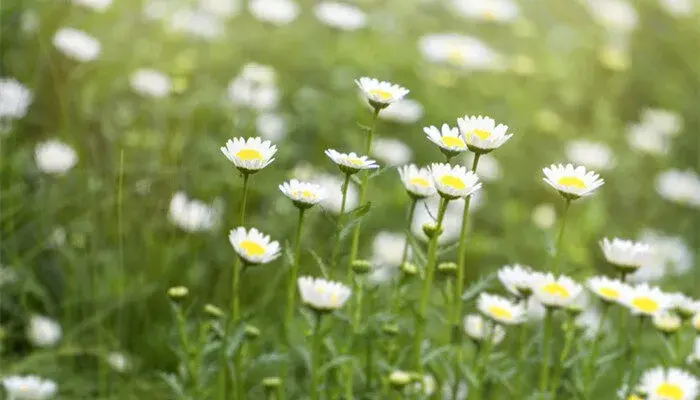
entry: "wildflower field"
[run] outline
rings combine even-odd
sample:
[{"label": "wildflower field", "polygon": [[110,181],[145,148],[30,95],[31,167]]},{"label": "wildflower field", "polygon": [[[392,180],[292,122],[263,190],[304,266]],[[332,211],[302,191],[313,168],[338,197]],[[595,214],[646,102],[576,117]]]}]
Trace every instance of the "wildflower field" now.
[{"label": "wildflower field", "polygon": [[700,108],[700,4],[695,0],[96,0],[7,0],[0,2],[0,399],[148,399],[233,400],[244,399],[695,400],[700,393]]}]

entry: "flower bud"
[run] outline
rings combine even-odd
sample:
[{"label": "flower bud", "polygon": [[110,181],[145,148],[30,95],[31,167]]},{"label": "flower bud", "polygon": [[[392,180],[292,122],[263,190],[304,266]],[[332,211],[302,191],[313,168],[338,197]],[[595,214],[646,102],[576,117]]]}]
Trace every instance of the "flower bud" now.
[{"label": "flower bud", "polygon": [[398,335],[399,331],[399,328],[397,324],[391,323],[384,323],[386,324],[382,325],[381,329],[383,333],[389,336],[394,336]]},{"label": "flower bud", "polygon": [[458,267],[456,263],[452,262],[445,262],[438,264],[437,271],[444,275],[450,277],[456,276],[457,271]]},{"label": "flower bud", "polygon": [[189,292],[188,288],[183,286],[175,286],[177,287],[172,287],[168,289],[167,294],[172,300],[177,302],[181,301],[188,296]]},{"label": "flower bud", "polygon": [[252,340],[256,339],[260,336],[261,332],[260,332],[259,328],[255,327],[256,326],[246,324],[244,327],[244,334],[246,339],[248,340]]},{"label": "flower bud", "polygon": [[398,370],[391,373],[389,377],[389,381],[392,386],[397,389],[400,390],[413,381],[413,377],[412,374],[402,371]]},{"label": "flower bud", "polygon": [[418,267],[414,264],[410,262],[404,262],[401,266],[401,271],[404,275],[408,276],[412,276],[417,274],[418,272]]},{"label": "flower bud", "polygon": [[365,260],[354,260],[351,265],[351,267],[355,273],[359,275],[363,275],[371,271],[372,269],[372,265],[369,261]]},{"label": "flower bud", "polygon": [[204,313],[213,318],[218,319],[222,318],[224,316],[224,312],[218,307],[214,305],[210,304],[206,304],[204,307]]},{"label": "flower bud", "polygon": [[427,237],[431,239],[437,235],[439,236],[442,232],[442,228],[438,229],[437,225],[434,223],[427,223],[423,225],[422,229],[424,233]]}]

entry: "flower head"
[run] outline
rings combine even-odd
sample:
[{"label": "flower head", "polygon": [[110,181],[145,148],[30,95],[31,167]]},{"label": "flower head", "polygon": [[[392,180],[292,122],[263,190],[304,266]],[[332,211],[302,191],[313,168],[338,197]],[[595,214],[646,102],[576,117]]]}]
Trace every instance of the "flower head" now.
[{"label": "flower head", "polygon": [[57,384],[51,380],[45,379],[32,375],[26,376],[9,376],[2,379],[2,384],[10,399],[23,400],[42,400],[51,398],[57,393]]},{"label": "flower head", "polygon": [[387,107],[393,103],[403,99],[410,91],[398,85],[368,77],[361,77],[360,79],[355,81],[355,82],[362,92],[370,104],[376,110],[380,110]]},{"label": "flower head", "polygon": [[532,292],[532,284],[536,276],[530,267],[517,264],[503,266],[497,274],[499,280],[508,291],[514,295],[521,297],[529,296]]},{"label": "flower head", "polygon": [[341,283],[330,281],[320,278],[316,278],[305,276],[299,278],[297,282],[302,302],[317,311],[331,311],[336,310],[342,307],[351,295],[351,289]]},{"label": "flower head", "polygon": [[377,159],[390,166],[396,166],[404,164],[410,161],[412,157],[412,151],[409,146],[400,140],[380,137],[375,139],[372,143],[371,154],[375,156]]},{"label": "flower head", "polygon": [[12,78],[0,78],[0,118],[18,119],[22,118],[26,115],[33,98],[33,94],[28,88],[18,81]]},{"label": "flower head", "polygon": [[367,16],[362,10],[350,4],[338,2],[323,2],[316,5],[314,12],[316,16],[320,21],[329,26],[340,30],[349,31],[353,31],[362,28],[366,25]]},{"label": "flower head", "polygon": [[190,233],[208,231],[213,229],[217,225],[220,213],[218,207],[208,204],[196,199],[189,199],[186,193],[182,192],[177,192],[173,197],[170,203],[168,216],[170,221],[185,231]]},{"label": "flower head", "polygon": [[453,166],[449,164],[432,163],[430,167],[430,171],[436,188],[439,194],[446,199],[454,199],[462,197],[468,197],[481,188],[482,184],[476,174],[468,170],[463,166]]},{"label": "flower head", "polygon": [[250,3],[250,11],[253,16],[260,21],[266,22],[276,26],[281,26],[286,25],[294,21],[298,16],[300,12],[300,6],[295,2],[291,0],[252,0]]},{"label": "flower head", "polygon": [[441,128],[438,128],[434,126],[425,127],[424,130],[429,140],[437,145],[440,149],[447,157],[451,158],[467,150],[467,146],[460,134],[458,128],[452,128],[447,124],[443,124]]},{"label": "flower head", "polygon": [[420,168],[413,164],[411,164],[398,168],[400,178],[409,195],[417,199],[421,199],[431,197],[437,193],[436,189],[431,176],[430,171],[426,168]]},{"label": "flower head", "polygon": [[138,69],[129,76],[129,81],[132,88],[135,92],[141,95],[154,98],[164,98],[172,91],[172,81],[170,77],[154,69]]},{"label": "flower head", "polygon": [[503,297],[486,293],[482,293],[477,300],[477,308],[483,315],[498,323],[506,325],[515,325],[523,322],[525,318],[525,308],[520,304],[515,303]]},{"label": "flower head", "polygon": [[700,312],[700,302],[688,296],[683,293],[678,292],[670,294],[671,299],[672,303],[672,307],[683,319],[690,318]]},{"label": "flower head", "polygon": [[462,135],[463,135],[470,150],[475,153],[487,153],[501,146],[513,136],[512,134],[507,134],[508,126],[501,124],[496,125],[495,121],[489,117],[477,116],[466,116],[458,119],[458,125]]},{"label": "flower head", "polygon": [[575,302],[582,290],[582,287],[572,279],[563,275],[556,277],[550,273],[546,274],[538,274],[536,278],[533,282],[533,294],[543,305],[551,307],[567,307]]},{"label": "flower head", "polygon": [[97,59],[101,51],[101,45],[99,41],[83,31],[72,28],[60,28],[53,37],[53,43],[55,47],[65,55],[70,58],[80,62],[88,62]]},{"label": "flower head", "polygon": [[270,141],[264,141],[259,137],[252,137],[247,139],[239,138],[229,139],[224,147],[221,148],[222,153],[240,170],[245,173],[254,173],[264,168],[274,161],[274,156],[277,151],[276,145],[272,145]]},{"label": "flower head", "polygon": [[646,284],[639,284],[639,285],[627,287],[624,291],[620,302],[625,305],[635,315],[643,315],[652,316],[667,310],[672,307],[672,298],[657,287],[651,287]]},{"label": "flower head", "polygon": [[608,262],[615,265],[618,268],[624,271],[633,272],[649,261],[652,253],[651,246],[645,244],[623,239],[615,238],[612,240],[605,238],[599,243]]},{"label": "flower head", "polygon": [[375,160],[370,159],[366,156],[360,156],[353,152],[349,153],[350,154],[341,153],[333,149],[329,149],[324,152],[332,161],[338,165],[342,172],[346,174],[353,174],[366,169],[374,169],[379,168]]},{"label": "flower head", "polygon": [[639,387],[640,391],[646,394],[649,400],[694,400],[698,394],[700,388],[700,384],[697,378],[691,374],[680,369],[676,368],[665,369],[661,367],[657,367],[646,371],[642,376]]},{"label": "flower head", "polygon": [[658,194],[665,199],[672,202],[698,208],[700,208],[700,176],[692,170],[681,171],[676,169],[672,169],[663,172],[658,175],[655,181],[655,187]]},{"label": "flower head", "polygon": [[44,173],[55,175],[63,175],[70,170],[77,164],[78,158],[77,152],[69,145],[62,142],[56,139],[51,139],[40,143],[36,146],[34,155],[37,167]]},{"label": "flower head", "polygon": [[504,328],[500,325],[487,322],[481,315],[475,314],[466,315],[463,323],[466,334],[474,341],[480,342],[488,338],[492,340],[493,344],[498,344],[504,339],[506,332]]},{"label": "flower head", "polygon": [[62,337],[62,329],[60,324],[54,320],[45,316],[35,315],[30,318],[27,330],[27,336],[30,343],[37,347],[41,347],[43,348],[56,346]]},{"label": "flower head", "polygon": [[271,241],[270,237],[260,232],[256,229],[252,227],[248,232],[244,227],[239,227],[230,231],[229,236],[229,240],[238,255],[248,264],[262,264],[270,262],[277,258],[280,254],[280,244],[276,241]]},{"label": "flower head", "polygon": [[680,328],[682,324],[682,319],[677,315],[673,313],[667,312],[663,312],[656,314],[652,317],[652,321],[654,326],[661,331],[665,333],[672,333],[677,332]]},{"label": "flower head", "polygon": [[302,182],[296,179],[293,179],[278,186],[279,188],[285,196],[292,200],[296,207],[303,209],[311,207],[326,199],[326,191],[319,185],[314,183]]},{"label": "flower head", "polygon": [[587,283],[588,289],[606,303],[615,303],[620,301],[627,286],[626,284],[616,279],[612,279],[604,276],[599,276],[588,279]]},{"label": "flower head", "polygon": [[571,164],[567,164],[566,166],[554,164],[543,169],[545,176],[544,181],[557,190],[563,196],[568,200],[572,200],[592,194],[595,190],[604,184],[603,180],[599,178],[599,175],[592,171],[586,171],[585,167],[581,166],[575,167]]},{"label": "flower head", "polygon": [[609,169],[615,165],[614,154],[611,148],[604,143],[585,140],[575,140],[567,144],[565,151],[569,161],[591,168],[602,170]]}]

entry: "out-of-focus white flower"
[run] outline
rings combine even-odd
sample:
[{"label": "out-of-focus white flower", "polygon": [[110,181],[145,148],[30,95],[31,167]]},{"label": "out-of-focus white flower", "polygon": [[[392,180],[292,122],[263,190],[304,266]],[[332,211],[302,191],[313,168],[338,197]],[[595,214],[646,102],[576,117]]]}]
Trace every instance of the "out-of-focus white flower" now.
[{"label": "out-of-focus white flower", "polygon": [[543,203],[538,205],[533,209],[531,217],[534,224],[541,229],[545,230],[551,228],[554,224],[556,220],[556,212],[555,208],[552,204],[548,203]]},{"label": "out-of-focus white flower", "polygon": [[131,369],[131,362],[128,356],[121,352],[111,352],[106,356],[106,361],[112,368],[118,372],[126,372]]},{"label": "out-of-focus white flower", "polygon": [[278,114],[269,112],[259,114],[256,120],[256,127],[257,131],[263,138],[274,142],[278,142],[285,138],[287,134],[287,126],[285,118]]},{"label": "out-of-focus white flower", "polygon": [[212,230],[217,224],[220,213],[216,206],[207,204],[199,200],[193,199],[189,199],[184,192],[177,192],[173,197],[170,203],[168,216],[171,222],[187,232],[193,233]]},{"label": "out-of-focus white flower", "polygon": [[270,236],[266,235],[254,228],[247,230],[243,227],[238,227],[229,231],[229,240],[235,251],[246,263],[255,265],[268,263],[279,257],[280,253],[280,244],[276,241],[271,241]]},{"label": "out-of-focus white flower", "polygon": [[205,11],[209,13],[220,17],[227,18],[231,17],[235,15],[239,12],[240,7],[239,0],[199,0],[198,2],[201,8]]},{"label": "out-of-focus white flower", "polygon": [[55,248],[59,248],[63,246],[66,242],[67,234],[65,228],[60,226],[56,226],[51,232],[48,239],[49,244]]},{"label": "out-of-focus white flower", "polygon": [[631,148],[640,152],[656,156],[667,154],[670,145],[668,136],[659,133],[649,126],[638,124],[632,124],[628,126],[627,133],[627,137],[628,143]]},{"label": "out-of-focus white flower", "polygon": [[526,307],[527,317],[529,321],[534,322],[540,321],[544,318],[546,310],[545,306],[534,296],[530,296],[527,301]]},{"label": "out-of-focus white flower", "polygon": [[507,265],[498,270],[497,275],[500,281],[507,290],[513,295],[521,297],[526,297],[530,295],[532,291],[532,284],[536,278],[536,274],[530,267],[517,264]]},{"label": "out-of-focus white flower", "polygon": [[281,26],[286,25],[292,22],[298,17],[300,10],[299,4],[291,0],[251,0],[250,5],[250,11],[255,18],[263,22],[266,22],[276,26]]},{"label": "out-of-focus white flower", "polygon": [[502,326],[485,320],[481,315],[475,314],[469,314],[464,318],[463,325],[464,329],[467,335],[473,340],[480,342],[484,340],[488,337],[493,341],[493,344],[499,344],[504,339],[506,332]]},{"label": "out-of-focus white flower", "polygon": [[172,91],[172,81],[170,77],[156,70],[150,69],[138,69],[131,74],[129,78],[130,85],[134,91],[141,95],[156,98],[162,98],[167,96]]},{"label": "out-of-focus white flower", "polygon": [[32,101],[33,97],[32,93],[29,89],[14,78],[0,78],[0,118],[16,119],[20,119],[26,116],[29,107]]},{"label": "out-of-focus white flower", "polygon": [[82,6],[86,7],[99,12],[103,12],[112,4],[112,0],[73,0],[73,3]]},{"label": "out-of-focus white flower", "polygon": [[247,139],[239,138],[229,139],[224,147],[220,148],[223,154],[240,170],[246,173],[252,173],[260,170],[264,168],[274,161],[274,156],[277,151],[276,145],[272,145],[270,141],[264,141],[259,137],[252,137]]},{"label": "out-of-focus white flower", "polygon": [[681,328],[682,324],[682,319],[678,315],[668,312],[663,312],[653,316],[652,321],[654,326],[659,330],[665,333],[675,333]]},{"label": "out-of-focus white flower", "polygon": [[[502,176],[501,168],[499,163],[495,157],[491,154],[482,154],[480,157],[476,172],[480,179],[485,182],[491,182],[499,180]],[[464,160],[465,165],[469,166],[473,165],[474,154],[470,152],[466,153]]]},{"label": "out-of-focus white flower", "polygon": [[638,390],[646,394],[648,400],[693,400],[697,397],[700,386],[700,381],[692,374],[678,368],[665,369],[661,367],[656,367],[645,372],[640,379],[640,384]]},{"label": "out-of-focus white flower", "polygon": [[417,100],[409,99],[403,99],[394,103],[381,112],[379,116],[381,119],[408,124],[417,122],[423,115],[424,111],[423,106]]},{"label": "out-of-focus white flower", "polygon": [[467,19],[501,22],[512,22],[520,15],[518,4],[511,0],[481,0],[477,1],[469,0],[453,0],[453,4],[456,11]]},{"label": "out-of-focus white flower", "polygon": [[169,27],[175,32],[180,32],[200,39],[211,40],[222,37],[225,31],[225,26],[221,19],[210,13],[200,9],[195,9],[186,7],[182,7],[170,12],[165,11],[165,16],[169,17],[168,19]]},{"label": "out-of-focus white flower", "polygon": [[297,282],[302,302],[317,311],[331,311],[336,310],[342,307],[351,295],[351,289],[343,284],[338,282],[328,281],[324,279],[305,276],[298,278]]},{"label": "out-of-focus white flower", "polygon": [[59,323],[52,319],[45,316],[37,315],[33,315],[29,321],[27,329],[27,338],[31,344],[37,347],[52,347],[58,344],[62,337],[62,329]]},{"label": "out-of-focus white flower", "polygon": [[695,10],[697,3],[693,0],[660,0],[659,3],[661,7],[669,14],[677,18],[691,16]]},{"label": "out-of-focus white flower", "polygon": [[569,200],[574,200],[591,194],[597,189],[605,183],[595,171],[587,171],[585,167],[581,166],[574,167],[572,164],[563,165],[559,164],[554,164],[549,167],[544,168],[543,172],[545,176],[544,181],[554,188],[563,196]]},{"label": "out-of-focus white flower", "polygon": [[57,384],[53,381],[32,375],[24,376],[19,376],[15,375],[2,378],[2,384],[10,400],[44,400],[53,397],[57,391]]},{"label": "out-of-focus white flower", "polygon": [[421,37],[419,41],[419,47],[424,57],[429,61],[435,63],[448,65],[456,68],[468,70],[501,70],[505,67],[503,57],[482,41],[474,37],[453,33],[447,33],[445,34],[431,34]]},{"label": "out-of-focus white flower", "polygon": [[599,243],[607,261],[616,267],[626,272],[633,272],[649,261],[652,256],[652,250],[651,246],[645,243],[637,242],[616,238],[610,240],[604,237]]},{"label": "out-of-focus white flower", "polygon": [[593,340],[602,333],[608,331],[610,328],[610,324],[608,320],[601,321],[602,317],[601,313],[597,310],[593,308],[590,308],[578,315],[574,321],[575,326],[583,330],[584,337],[588,340]]},{"label": "out-of-focus white flower", "polygon": [[[460,236],[463,213],[465,204],[463,199],[456,199],[449,202],[444,216],[442,227],[443,232],[438,238],[438,243],[442,245],[455,241]],[[426,241],[429,240],[423,231],[424,224],[434,224],[438,214],[439,202],[439,198],[433,197],[425,200],[425,202],[419,202],[416,207],[414,218],[411,225],[411,231],[414,236]],[[474,205],[472,200],[470,207]]]},{"label": "out-of-focus white flower", "polygon": [[683,121],[681,116],[674,112],[669,110],[654,108],[647,108],[642,111],[641,118],[641,123],[645,126],[654,131],[667,136],[675,136],[680,133],[683,126]]},{"label": "out-of-focus white flower", "polygon": [[311,164],[305,161],[300,161],[302,162],[297,163],[292,170],[291,176],[293,176],[301,180],[309,181],[313,179],[317,172]]},{"label": "out-of-focus white flower", "polygon": [[663,172],[658,175],[655,182],[655,187],[658,194],[665,199],[669,201],[694,207],[700,208],[700,177],[694,171],[690,170],[683,171],[672,169]]},{"label": "out-of-focus white flower", "polygon": [[532,283],[533,295],[543,304],[552,307],[567,307],[575,302],[582,291],[582,287],[572,279],[563,275],[556,277],[549,272],[548,274],[538,274]]},{"label": "out-of-focus white flower", "polygon": [[700,362],[700,336],[696,336],[694,343],[693,353],[688,357],[688,362],[696,362],[696,363]]},{"label": "out-of-focus white flower", "polygon": [[[325,189],[327,196],[321,204],[323,208],[335,214],[339,214],[341,209],[342,197],[342,186],[344,181],[345,180],[335,175],[325,174],[321,174],[315,180],[321,187]],[[358,206],[359,196],[357,187],[350,181],[348,185],[345,212],[351,211]]]},{"label": "out-of-focus white flower", "polygon": [[78,160],[77,152],[69,145],[62,142],[56,139],[51,139],[40,143],[36,146],[34,155],[37,168],[43,172],[48,174],[59,175],[63,175],[75,166]]},{"label": "out-of-focus white flower", "polygon": [[20,29],[25,33],[34,33],[38,29],[40,22],[39,16],[36,11],[32,10],[26,10],[21,14]]},{"label": "out-of-focus white flower", "polygon": [[385,231],[380,231],[374,238],[372,244],[373,253],[372,262],[374,265],[395,266],[400,266],[403,256],[403,251],[406,241],[405,234]]},{"label": "out-of-focus white flower", "polygon": [[601,25],[612,32],[623,33],[627,33],[633,30],[637,27],[639,18],[637,12],[632,4],[624,0],[587,0],[589,7],[589,11],[594,19]]},{"label": "out-of-focus white flower", "polygon": [[468,384],[466,380],[459,380],[457,390],[455,397],[453,390],[453,383],[445,381],[442,386],[442,400],[467,400],[469,393],[469,389]]},{"label": "out-of-focus white flower", "polygon": [[641,240],[651,246],[653,251],[649,260],[638,269],[635,273],[628,276],[628,279],[633,282],[657,281],[668,274],[675,275],[680,275],[689,271],[692,267],[694,261],[693,252],[684,241],[681,237],[666,236],[650,230],[645,230],[641,236]]},{"label": "out-of-focus white flower", "polygon": [[367,22],[367,16],[362,10],[350,4],[337,2],[323,2],[316,5],[314,11],[317,18],[323,23],[331,27],[342,30],[353,31],[364,27]]},{"label": "out-of-focus white flower", "polygon": [[53,43],[55,47],[65,55],[70,58],[80,62],[88,62],[97,59],[101,51],[101,44],[97,39],[82,31],[72,28],[60,28],[53,37]]},{"label": "out-of-focus white flower", "polygon": [[691,297],[686,295],[682,292],[670,293],[672,304],[673,310],[678,313],[681,317],[686,318],[690,318],[699,313],[700,313],[700,301],[697,301]]},{"label": "out-of-focus white flower", "polygon": [[152,20],[162,20],[167,16],[175,10],[172,7],[172,3],[168,0],[145,0],[144,8],[143,9],[143,13],[147,19]]},{"label": "out-of-focus white flower", "polygon": [[615,165],[614,154],[610,147],[603,143],[584,140],[577,140],[568,143],[565,150],[568,160],[574,163],[586,166],[584,167],[600,170],[606,170],[611,168]]},{"label": "out-of-focus white flower", "polygon": [[411,159],[413,154],[411,148],[406,144],[398,139],[382,138],[381,137],[376,139],[372,143],[372,147],[371,154],[388,166],[396,166],[408,163]]},{"label": "out-of-focus white flower", "polygon": [[367,284],[373,287],[384,285],[394,281],[394,280],[398,275],[400,269],[396,266],[379,265],[372,268],[371,272],[367,273],[366,280]]},{"label": "out-of-focus white flower", "polygon": [[416,377],[416,382],[410,387],[406,389],[406,394],[410,396],[413,395],[419,398],[430,398],[434,393],[436,389],[436,382],[434,377],[430,374],[426,374],[422,377]]},{"label": "out-of-focus white flower", "polygon": [[14,283],[17,279],[17,275],[13,269],[9,267],[0,265],[0,288],[5,285],[8,284]]},{"label": "out-of-focus white flower", "polygon": [[248,107],[260,111],[267,111],[275,108],[279,100],[280,95],[276,83],[276,71],[270,66],[253,63],[249,63],[244,66],[239,76],[233,79],[228,86],[228,96],[232,103],[237,106]]}]

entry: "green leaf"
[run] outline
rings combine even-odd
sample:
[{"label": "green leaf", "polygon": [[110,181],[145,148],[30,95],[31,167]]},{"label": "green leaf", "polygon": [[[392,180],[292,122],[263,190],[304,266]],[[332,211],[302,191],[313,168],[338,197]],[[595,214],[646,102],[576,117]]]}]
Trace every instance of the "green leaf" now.
[{"label": "green leaf", "polygon": [[484,278],[481,278],[477,281],[471,284],[467,289],[462,295],[462,300],[466,302],[473,300],[476,296],[487,289],[490,285],[494,275],[489,275]]},{"label": "green leaf", "polygon": [[357,123],[356,121],[357,126],[362,130],[363,130],[368,133],[371,131],[372,131],[372,127],[368,126],[363,124],[358,121]]},{"label": "green leaf", "polygon": [[340,233],[340,239],[342,240],[348,236],[353,229],[370,210],[371,206],[371,202],[368,202],[346,214],[344,218],[345,221],[342,229]]},{"label": "green leaf", "polygon": [[325,263],[321,257],[317,254],[317,252],[312,249],[309,249],[309,251],[312,256],[316,262],[323,276],[326,280],[329,276],[328,271],[328,269]]},{"label": "green leaf", "polygon": [[319,372],[322,376],[330,370],[334,368],[354,361],[354,357],[349,355],[341,355],[336,357],[319,368]]}]

